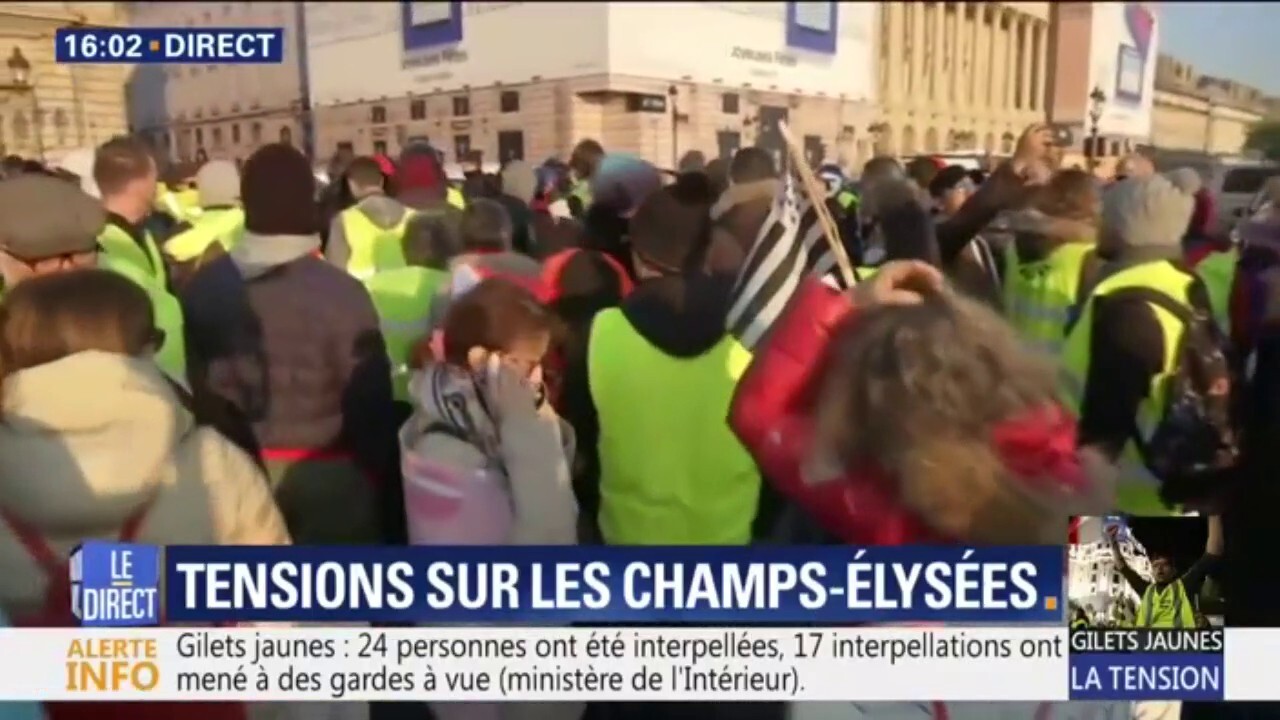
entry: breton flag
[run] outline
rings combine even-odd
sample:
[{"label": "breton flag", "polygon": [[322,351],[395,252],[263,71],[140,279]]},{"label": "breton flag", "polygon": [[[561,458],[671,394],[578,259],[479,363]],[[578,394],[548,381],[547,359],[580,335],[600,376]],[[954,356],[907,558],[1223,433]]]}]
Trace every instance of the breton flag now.
[{"label": "breton flag", "polygon": [[727,321],[727,331],[748,350],[753,350],[783,310],[804,276],[816,272],[829,284],[843,290],[847,285],[836,268],[837,264],[812,201],[799,198],[791,173],[787,173],[781,188],[734,285]]}]

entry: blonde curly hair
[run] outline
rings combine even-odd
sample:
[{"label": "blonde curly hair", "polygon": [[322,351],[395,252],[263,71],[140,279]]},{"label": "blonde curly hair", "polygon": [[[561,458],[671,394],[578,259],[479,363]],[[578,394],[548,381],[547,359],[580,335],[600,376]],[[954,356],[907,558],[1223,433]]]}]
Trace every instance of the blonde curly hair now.
[{"label": "blonde curly hair", "polygon": [[988,307],[947,288],[912,306],[874,306],[860,312],[855,321],[835,340],[830,362],[823,380],[817,416],[820,454],[844,468],[875,466],[887,471],[897,484],[902,503],[938,532],[957,539],[997,543],[1063,542],[1069,515],[1088,514],[1084,509],[1105,510],[1108,503],[1101,497],[1073,498],[1056,483],[1031,483],[1011,477],[990,438],[995,425],[1057,402],[1056,370],[1048,358],[1027,350],[1013,328]]}]

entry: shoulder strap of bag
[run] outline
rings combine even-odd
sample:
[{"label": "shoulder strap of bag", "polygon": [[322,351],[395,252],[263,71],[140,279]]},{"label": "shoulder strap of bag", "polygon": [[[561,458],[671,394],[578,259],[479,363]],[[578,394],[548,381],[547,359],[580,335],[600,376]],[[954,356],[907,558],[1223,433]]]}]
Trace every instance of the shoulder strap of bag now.
[{"label": "shoulder strap of bag", "polygon": [[[7,509],[0,509],[0,518],[11,530],[30,556],[47,575],[51,576],[63,571],[66,560],[54,552],[42,534],[32,526]],[[118,536],[118,541],[124,543],[132,542],[136,539],[142,523],[152,504],[152,500],[148,500],[124,521]]]}]

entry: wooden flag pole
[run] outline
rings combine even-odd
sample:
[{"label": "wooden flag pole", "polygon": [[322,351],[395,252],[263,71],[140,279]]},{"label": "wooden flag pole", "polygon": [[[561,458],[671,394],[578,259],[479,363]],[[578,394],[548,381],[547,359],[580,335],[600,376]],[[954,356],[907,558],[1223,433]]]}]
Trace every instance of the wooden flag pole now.
[{"label": "wooden flag pole", "polygon": [[779,121],[778,126],[780,133],[784,140],[790,161],[791,169],[800,180],[814,207],[819,222],[846,284],[850,287],[857,283],[857,275],[849,257],[840,239],[838,228],[825,203],[826,194],[798,147],[785,122]]}]

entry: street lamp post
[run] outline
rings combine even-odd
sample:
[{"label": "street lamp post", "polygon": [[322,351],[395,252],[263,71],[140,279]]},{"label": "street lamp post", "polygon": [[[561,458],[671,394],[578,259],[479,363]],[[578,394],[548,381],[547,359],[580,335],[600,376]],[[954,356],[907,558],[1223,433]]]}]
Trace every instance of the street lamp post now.
[{"label": "street lamp post", "polygon": [[1086,155],[1086,160],[1089,171],[1092,172],[1098,164],[1099,150],[1099,125],[1107,100],[1106,94],[1101,88],[1095,86],[1089,97],[1090,102],[1088,116],[1090,121],[1089,134],[1089,144]]},{"label": "street lamp post", "polygon": [[668,94],[670,102],[671,122],[672,158],[672,170],[676,169],[679,162],[678,137],[679,110],[678,105],[678,89],[675,85],[671,85],[668,90]]},{"label": "street lamp post", "polygon": [[29,94],[31,99],[36,147],[39,161],[43,162],[45,158],[45,151],[42,134],[42,119],[38,99],[31,76],[31,64],[23,55],[20,49],[15,47],[12,54],[6,63],[10,73],[10,83],[0,84],[0,91],[5,91],[17,94]]}]

